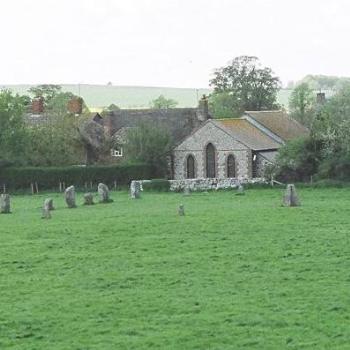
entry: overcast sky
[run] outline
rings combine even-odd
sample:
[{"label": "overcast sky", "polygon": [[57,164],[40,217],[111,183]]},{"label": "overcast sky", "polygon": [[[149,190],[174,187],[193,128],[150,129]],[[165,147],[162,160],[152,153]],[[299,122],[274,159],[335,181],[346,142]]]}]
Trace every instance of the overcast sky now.
[{"label": "overcast sky", "polygon": [[257,55],[263,64],[271,67],[284,83],[302,78],[305,74],[320,74],[350,76],[349,38],[350,28],[350,1],[346,0],[48,0],[2,0],[0,12],[1,53],[0,66],[0,84],[33,83],[87,83],[106,84],[109,80],[115,85],[170,86],[179,87],[207,87],[213,69],[225,65],[230,59],[240,55]]}]

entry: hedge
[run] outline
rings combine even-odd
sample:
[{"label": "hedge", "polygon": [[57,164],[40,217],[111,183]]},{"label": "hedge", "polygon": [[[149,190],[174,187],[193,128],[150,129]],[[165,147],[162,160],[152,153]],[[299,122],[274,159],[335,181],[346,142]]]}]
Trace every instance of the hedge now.
[{"label": "hedge", "polygon": [[91,183],[95,185],[102,182],[109,186],[113,186],[116,180],[118,186],[127,186],[132,180],[149,179],[155,176],[155,172],[152,166],[144,164],[133,164],[131,165],[103,166],[85,166],[55,167],[36,167],[8,168],[0,169],[0,186],[6,185],[7,190],[29,189],[32,182],[38,184],[39,189],[51,190],[58,188],[60,182],[65,184],[66,187],[73,185],[82,188],[87,184]]},{"label": "hedge", "polygon": [[168,180],[164,179],[153,179],[153,180],[143,183],[143,189],[146,191],[165,192],[169,192],[170,190],[170,183]]}]

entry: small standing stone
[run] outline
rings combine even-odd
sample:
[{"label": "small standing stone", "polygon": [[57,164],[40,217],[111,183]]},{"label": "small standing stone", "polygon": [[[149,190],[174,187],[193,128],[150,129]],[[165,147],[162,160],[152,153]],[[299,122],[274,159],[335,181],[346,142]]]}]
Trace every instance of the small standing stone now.
[{"label": "small standing stone", "polygon": [[44,206],[44,208],[42,210],[42,219],[51,219],[51,214],[49,209],[47,209],[49,208]]},{"label": "small standing stone", "polygon": [[54,210],[53,201],[53,199],[49,198],[45,200],[44,203],[43,209],[46,209],[50,211]]},{"label": "small standing stone", "polygon": [[289,207],[293,207],[300,206],[300,202],[297,194],[296,189],[294,184],[288,184],[284,195],[283,198],[283,206]]},{"label": "small standing stone", "polygon": [[10,204],[10,196],[7,194],[2,194],[0,198],[0,213],[5,214],[7,214],[11,213]]},{"label": "small standing stone", "polygon": [[132,199],[139,199],[141,196],[141,186],[139,181],[132,181],[130,185],[130,194]]},{"label": "small standing stone", "polygon": [[181,204],[178,209],[178,215],[181,216],[185,216],[185,211],[184,206],[185,205]]},{"label": "small standing stone", "polygon": [[100,203],[109,203],[113,201],[109,198],[109,190],[108,186],[102,183],[99,183],[98,186],[98,193],[100,197]]},{"label": "small standing stone", "polygon": [[245,195],[245,193],[243,185],[240,184],[237,189],[236,195]]},{"label": "small standing stone", "polygon": [[73,186],[69,186],[65,191],[65,198],[68,208],[76,208],[76,202],[75,187]]},{"label": "small standing stone", "polygon": [[94,205],[93,194],[91,193],[85,193],[84,196],[84,205]]},{"label": "small standing stone", "polygon": [[190,188],[187,186],[184,188],[183,195],[186,196],[190,196],[191,194]]}]

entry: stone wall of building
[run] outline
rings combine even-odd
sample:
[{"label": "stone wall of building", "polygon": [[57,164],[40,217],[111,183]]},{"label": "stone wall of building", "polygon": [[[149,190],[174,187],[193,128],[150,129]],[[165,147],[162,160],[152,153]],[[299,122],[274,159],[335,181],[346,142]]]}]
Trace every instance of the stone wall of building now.
[{"label": "stone wall of building", "polygon": [[216,170],[217,178],[222,179],[227,178],[227,157],[231,154],[235,156],[236,177],[240,179],[247,178],[251,178],[252,174],[251,164],[252,160],[252,152],[248,147],[235,140],[223,130],[213,124],[208,122],[174,149],[173,154],[173,158],[174,180],[186,179],[186,161],[188,156],[191,155],[195,158],[195,178],[206,178],[206,148],[209,143],[212,143],[216,151]]},{"label": "stone wall of building", "polygon": [[[182,192],[186,188],[193,192],[198,191],[216,190],[223,189],[236,189],[239,185],[252,184],[264,184],[268,183],[265,179],[261,178],[246,179],[228,178],[223,179],[213,178],[202,178],[198,179],[191,179],[173,180],[169,180],[170,186],[170,191],[175,192]],[[146,183],[152,180],[140,180],[140,184]]]}]

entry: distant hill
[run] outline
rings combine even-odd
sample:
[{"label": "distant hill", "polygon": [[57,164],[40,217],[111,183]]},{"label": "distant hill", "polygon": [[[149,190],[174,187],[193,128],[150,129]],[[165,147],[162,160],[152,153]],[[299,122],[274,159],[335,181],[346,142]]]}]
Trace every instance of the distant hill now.
[{"label": "distant hill", "polygon": [[[179,102],[178,107],[194,107],[198,105],[198,99],[204,94],[208,94],[212,91],[208,89],[180,88],[160,87],[119,86],[101,85],[85,85],[87,84],[75,85],[62,85],[63,91],[68,91],[78,95],[82,96],[89,108],[93,110],[98,110],[110,105],[113,103],[121,108],[145,108],[149,107],[150,102],[162,94],[167,98],[171,98]],[[8,88],[20,94],[27,94],[28,89],[34,85],[0,85],[0,88]],[[287,107],[289,97],[291,90],[284,89],[280,91],[278,95],[278,102]]]}]

